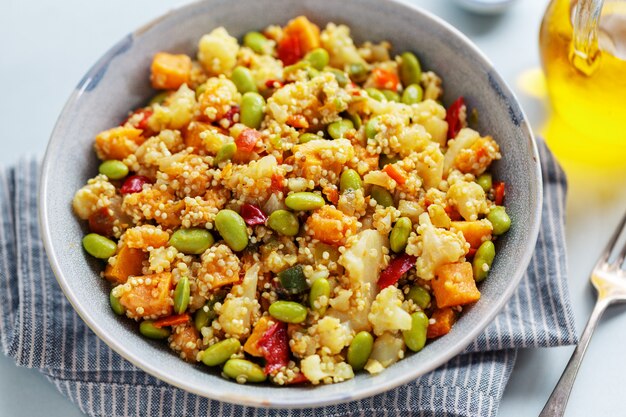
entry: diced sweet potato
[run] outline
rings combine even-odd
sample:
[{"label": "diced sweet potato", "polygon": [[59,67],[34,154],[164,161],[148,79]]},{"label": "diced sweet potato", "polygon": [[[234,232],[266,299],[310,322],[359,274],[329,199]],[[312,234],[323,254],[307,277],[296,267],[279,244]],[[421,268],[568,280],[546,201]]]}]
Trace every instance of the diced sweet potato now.
[{"label": "diced sweet potato", "polygon": [[259,341],[263,336],[269,327],[270,320],[270,316],[262,316],[259,320],[254,327],[252,332],[246,341],[243,348],[245,352],[253,356],[258,357],[263,357],[263,353],[259,349],[257,345]]},{"label": "diced sweet potato", "polygon": [[105,160],[113,159],[122,160],[136,151],[139,145],[143,143],[144,139],[142,135],[143,130],[125,125],[113,128],[99,133],[96,137],[94,146],[97,154],[100,159]]},{"label": "diced sweet potato", "polygon": [[456,315],[455,311],[448,307],[449,308],[438,309],[434,311],[430,319],[434,321],[432,324],[429,322],[427,333],[427,338],[431,339],[439,337],[449,333],[452,327],[456,320]]},{"label": "diced sweet potato", "polygon": [[296,36],[299,41],[301,51],[305,53],[319,47],[320,45],[320,31],[319,27],[311,22],[304,16],[299,16],[289,21],[284,30],[284,34],[288,37]]},{"label": "diced sweet potato", "polygon": [[169,340],[169,345],[174,351],[179,352],[180,357],[186,361],[191,362],[196,362],[197,355],[201,346],[201,338],[199,333],[191,323],[185,323],[185,324],[173,326],[171,336]]},{"label": "diced sweet potato", "polygon": [[155,226],[149,225],[143,225],[128,229],[125,234],[125,243],[131,248],[141,249],[146,250],[150,247],[156,248],[161,247],[166,245],[169,239],[169,234],[165,231]]},{"label": "diced sweet potato", "polygon": [[115,262],[113,265],[107,264],[104,274],[104,277],[108,280],[116,284],[124,284],[130,276],[137,276],[142,274],[142,263],[146,256],[142,250],[130,248],[126,245],[122,245],[117,254]]},{"label": "diced sweet potato", "polygon": [[173,306],[173,301],[170,295],[173,283],[172,274],[169,272],[160,273],[129,278],[125,285],[122,289],[120,297],[120,303],[125,307],[127,316],[134,319],[145,318],[154,318],[167,316],[172,314]]},{"label": "diced sweet potato", "polygon": [[317,210],[308,218],[306,223],[307,227],[307,233],[322,242],[334,245],[342,243],[344,239],[357,233],[357,221],[354,217],[345,215],[344,213],[329,205],[326,205]]},{"label": "diced sweet potato", "polygon": [[462,305],[474,302],[480,299],[480,293],[476,286],[474,278],[472,265],[468,262],[445,264],[437,268],[435,277],[431,282],[432,287],[434,292],[438,307],[442,308]]},{"label": "diced sweet potato", "polygon": [[153,88],[158,89],[177,89],[183,84],[189,83],[192,67],[192,62],[189,56],[182,54],[171,54],[163,52],[159,52],[154,56],[151,67],[151,74],[150,78]]},{"label": "diced sweet potato", "polygon": [[453,221],[450,226],[458,231],[461,231],[466,241],[470,244],[471,248],[477,249],[485,240],[491,240],[492,232],[492,226],[490,222],[485,220],[480,220],[476,221]]}]

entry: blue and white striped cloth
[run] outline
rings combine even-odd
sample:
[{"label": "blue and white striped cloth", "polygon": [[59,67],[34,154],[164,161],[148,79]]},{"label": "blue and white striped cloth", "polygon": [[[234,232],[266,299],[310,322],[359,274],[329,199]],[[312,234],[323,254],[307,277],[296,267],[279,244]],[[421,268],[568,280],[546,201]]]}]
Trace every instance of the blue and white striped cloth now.
[{"label": "blue and white striped cloth", "polygon": [[544,203],[541,229],[535,253],[521,284],[506,307],[480,337],[462,354],[437,370],[401,387],[365,400],[313,410],[271,410],[250,408],[205,399],[175,388],[144,373],[116,354],[95,336],[76,314],[61,292],[49,267],[40,237],[37,219],[37,195],[38,163],[34,160],[23,160],[14,167],[0,171],[0,347],[21,366],[39,369],[57,388],[89,416],[257,416],[370,415],[379,416],[494,416],[516,359],[517,348],[545,347],[576,343],[576,337],[567,284],[564,230],[564,203],[567,183],[563,172],[545,146],[540,144],[544,180]]}]

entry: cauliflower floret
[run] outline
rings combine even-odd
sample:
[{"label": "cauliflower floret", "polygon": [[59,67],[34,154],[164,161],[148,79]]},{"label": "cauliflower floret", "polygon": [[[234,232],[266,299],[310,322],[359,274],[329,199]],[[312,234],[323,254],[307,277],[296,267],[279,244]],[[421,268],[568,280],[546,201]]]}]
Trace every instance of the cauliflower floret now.
[{"label": "cauliflower floret", "polygon": [[446,145],[448,125],[445,119],[446,117],[446,111],[444,107],[435,101],[429,99],[416,104],[411,105],[414,117],[413,122],[421,124],[431,136],[433,141],[439,143],[442,148]]},{"label": "cauliflower floret", "polygon": [[231,110],[232,106],[239,104],[241,100],[241,95],[232,81],[221,75],[217,77],[210,78],[202,85],[204,89],[199,97],[200,111],[203,115],[207,117],[209,121],[217,121],[221,119]]},{"label": "cauliflower floret", "polygon": [[293,153],[295,157],[294,166],[294,175],[299,176],[318,182],[322,177],[326,177],[329,181],[334,182],[338,179],[342,169],[355,155],[353,146],[348,139],[336,139],[331,141],[322,139],[312,141],[294,146]]},{"label": "cauliflower floret", "polygon": [[124,161],[129,167],[133,171],[139,174],[154,178],[158,169],[162,159],[172,156],[172,154],[179,152],[184,146],[182,137],[179,131],[175,130],[163,130],[158,135],[147,140],[136,150],[135,155],[132,155]]},{"label": "cauliflower floret", "polygon": [[196,99],[195,92],[189,88],[185,83],[174,94],[167,98],[163,105],[159,104],[154,105],[154,111],[152,115],[148,120],[148,124],[151,130],[158,132],[166,128],[173,129],[180,129],[188,124],[191,120],[194,114],[196,103]]},{"label": "cauliflower floret", "polygon": [[358,64],[367,65],[363,58],[359,54],[350,35],[350,30],[348,26],[329,23],[321,33],[320,38],[323,48],[329,52],[330,58],[330,66],[344,70],[346,65],[353,64]]},{"label": "cauliflower floret", "polygon": [[417,229],[419,236],[411,236],[405,252],[411,255],[418,256],[416,263],[416,268],[417,276],[426,280],[434,279],[435,271],[440,265],[457,262],[461,260],[469,249],[469,245],[465,240],[462,233],[449,231],[444,229],[439,229],[432,225],[430,218],[428,213],[424,213],[419,216],[420,224]]},{"label": "cauliflower floret", "polygon": [[98,209],[109,206],[111,202],[111,198],[115,197],[116,193],[115,187],[110,183],[105,175],[101,174],[89,180],[87,184],[77,191],[73,199],[72,205],[75,212],[81,219],[86,220]]},{"label": "cauliflower floret", "polygon": [[374,343],[370,357],[364,368],[371,374],[375,374],[378,373],[404,357],[405,345],[403,338],[399,337],[387,332],[377,338]]},{"label": "cauliflower floret", "polygon": [[340,382],[354,378],[354,373],[352,367],[348,364],[344,362],[334,362],[332,357],[324,357],[322,358],[318,355],[311,355],[301,361],[301,371],[314,386],[321,382],[326,384]]},{"label": "cauliflower floret", "polygon": [[267,88],[266,83],[269,80],[282,81],[283,77],[283,66],[281,61],[272,57],[271,55],[259,55],[253,54],[250,61],[250,68],[253,78],[256,82],[257,87],[260,91]]},{"label": "cauliflower floret", "polygon": [[394,286],[388,286],[379,293],[372,304],[368,318],[373,327],[374,333],[379,336],[387,331],[410,330],[412,321],[410,314],[402,308],[402,304],[403,298],[401,290]]},{"label": "cauliflower floret", "polygon": [[455,138],[448,141],[448,149],[445,155],[443,171],[446,176],[454,166],[456,158],[459,156],[462,150],[470,148],[480,137],[479,133],[469,128],[462,128]]},{"label": "cauliflower floret", "polygon": [[339,319],[334,317],[326,316],[319,320],[317,324],[313,326],[313,332],[319,336],[319,344],[325,354],[332,355],[340,354],[344,347],[348,346],[352,340],[352,336],[349,328],[341,323]]},{"label": "cauliflower floret", "polygon": [[481,186],[474,182],[466,182],[460,181],[451,185],[447,193],[447,197],[452,204],[456,207],[458,211],[465,220],[473,221],[478,219],[478,214],[487,213],[489,208],[484,191]]},{"label": "cauliflower floret", "polygon": [[239,47],[237,39],[229,35],[225,28],[220,27],[215,29],[210,33],[205,35],[200,39],[198,47],[198,60],[206,71],[211,75],[225,74],[229,75],[236,64]]},{"label": "cauliflower floret", "polygon": [[439,145],[435,143],[429,143],[423,151],[417,154],[412,154],[411,157],[414,161],[416,166],[416,171],[423,180],[424,188],[427,189],[434,187],[438,187],[442,180],[444,168],[444,156],[441,151]]},{"label": "cauliflower floret", "polygon": [[256,298],[256,292],[259,272],[261,267],[261,263],[256,263],[247,271],[242,284],[234,286],[221,307],[216,309],[219,315],[218,320],[219,325],[227,337],[233,337],[243,341],[250,333],[252,323],[260,316],[260,306]]}]

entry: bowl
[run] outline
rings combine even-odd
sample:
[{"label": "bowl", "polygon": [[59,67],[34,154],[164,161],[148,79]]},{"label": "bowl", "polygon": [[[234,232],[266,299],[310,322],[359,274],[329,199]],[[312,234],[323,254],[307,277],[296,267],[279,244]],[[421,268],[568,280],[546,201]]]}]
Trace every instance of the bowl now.
[{"label": "bowl", "polygon": [[[191,393],[240,405],[281,408],[298,408],[328,405],[368,397],[408,382],[438,367],[463,351],[494,318],[514,291],[530,260],[538,233],[542,195],[541,176],[537,148],[526,118],[513,94],[483,54],[464,36],[444,21],[418,8],[395,1],[365,0],[242,0],[235,2],[209,0],[189,5],[168,13],[128,35],[114,46],[90,69],[73,92],[59,118],[48,145],[41,176],[40,201],[40,219],[46,251],[60,286],[81,318],[113,350],[149,374]],[[263,28],[270,24],[282,24],[301,13],[322,26],[329,21],[348,24],[356,41],[390,40],[396,51],[416,51],[425,68],[435,70],[444,80],[446,105],[463,94],[468,105],[479,112],[478,130],[492,135],[499,142],[504,158],[493,165],[494,176],[507,184],[507,208],[514,226],[497,244],[498,253],[489,278],[481,285],[482,299],[465,312],[449,334],[429,344],[418,354],[413,354],[377,375],[359,374],[355,379],[337,384],[312,387],[275,387],[267,385],[240,385],[224,379],[207,367],[191,365],[182,361],[163,344],[151,342],[140,336],[133,324],[112,314],[108,302],[108,284],[99,275],[102,264],[85,254],[80,244],[87,227],[72,213],[71,204],[74,192],[97,173],[97,162],[92,145],[95,134],[118,124],[130,110],[146,102],[153,93],[149,83],[149,67],[153,53],[162,50],[194,54],[198,39],[216,27],[224,25],[233,36],[240,38],[248,31]]]}]

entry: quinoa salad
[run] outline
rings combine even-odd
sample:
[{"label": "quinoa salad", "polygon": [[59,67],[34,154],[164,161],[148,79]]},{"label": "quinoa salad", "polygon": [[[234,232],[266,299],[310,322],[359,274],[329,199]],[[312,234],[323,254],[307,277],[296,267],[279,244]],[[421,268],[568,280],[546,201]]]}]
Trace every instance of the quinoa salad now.
[{"label": "quinoa salad", "polygon": [[182,360],[208,367],[239,383],[269,382],[276,385],[335,383],[353,378],[358,371],[376,374],[452,330],[464,307],[480,300],[479,282],[487,278],[495,255],[494,240],[509,229],[511,222],[503,205],[506,184],[491,179],[490,164],[501,157],[497,141],[467,126],[476,116],[460,97],[446,107],[442,101],[444,82],[435,72],[422,70],[417,51],[394,54],[388,41],[355,44],[347,26],[328,23],[323,29],[301,15],[281,26],[271,26],[237,39],[220,26],[200,38],[195,57],[169,50],[156,53],[147,64],[155,94],[148,104],[131,112],[124,122],[95,136],[94,149],[101,162],[99,173],[74,195],[73,210],[90,229],[82,241],[85,252],[103,262],[101,277],[111,283],[109,298],[112,312],[136,322],[139,334],[168,345]]}]

